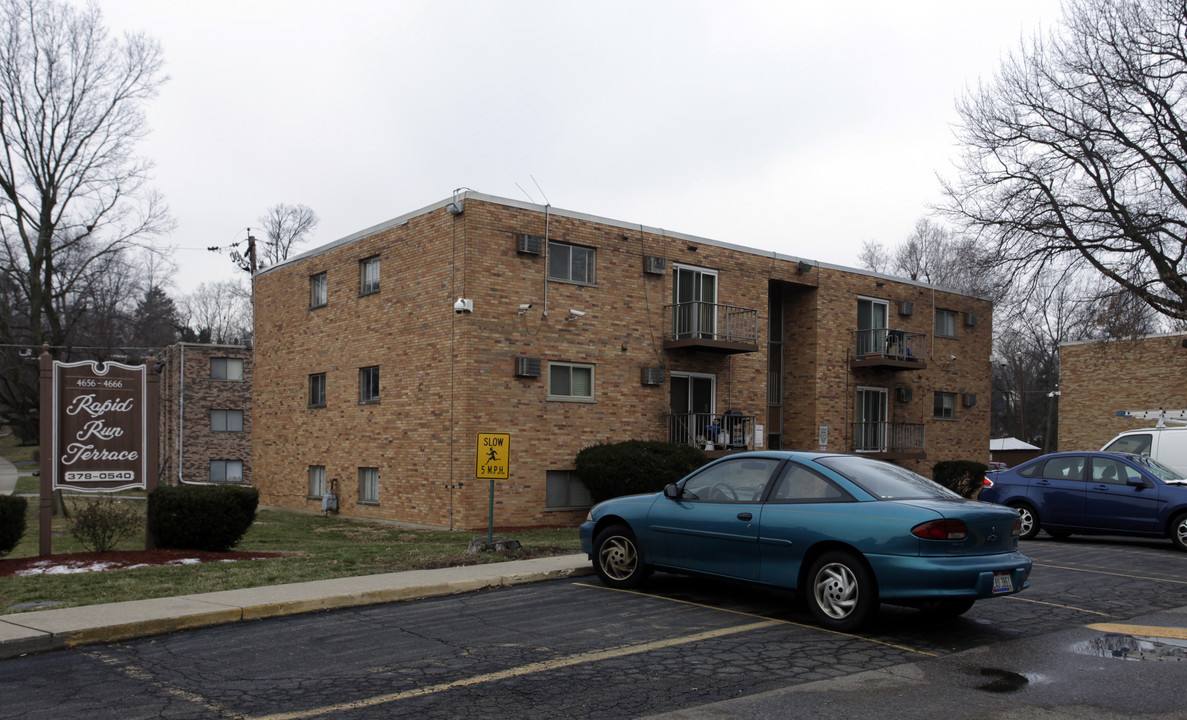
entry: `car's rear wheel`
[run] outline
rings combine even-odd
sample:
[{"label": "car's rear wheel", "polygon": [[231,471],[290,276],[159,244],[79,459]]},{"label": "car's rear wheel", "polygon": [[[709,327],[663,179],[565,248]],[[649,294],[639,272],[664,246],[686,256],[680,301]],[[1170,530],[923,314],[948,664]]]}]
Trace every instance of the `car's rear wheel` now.
[{"label": "car's rear wheel", "polygon": [[1026,503],[1015,503],[1010,506],[1018,511],[1021,521],[1021,525],[1019,538],[1023,540],[1033,539],[1040,532],[1040,527],[1039,516],[1033,507]]},{"label": "car's rear wheel", "polygon": [[876,583],[868,567],[858,556],[846,551],[831,551],[823,554],[814,562],[809,572],[806,596],[811,613],[823,627],[840,631],[849,631],[858,628],[872,616],[879,604]]},{"label": "car's rear wheel", "polygon": [[1187,513],[1181,513],[1172,520],[1171,525],[1171,531],[1170,535],[1173,542],[1179,550],[1187,551]]},{"label": "car's rear wheel", "polygon": [[605,585],[616,588],[634,588],[642,584],[648,573],[634,535],[628,527],[623,525],[613,525],[600,532],[595,539],[593,550],[595,571]]}]

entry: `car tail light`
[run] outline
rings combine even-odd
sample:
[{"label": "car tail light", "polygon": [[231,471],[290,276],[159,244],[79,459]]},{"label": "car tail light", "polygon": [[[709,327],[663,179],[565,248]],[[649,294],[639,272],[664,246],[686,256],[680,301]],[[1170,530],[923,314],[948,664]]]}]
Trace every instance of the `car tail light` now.
[{"label": "car tail light", "polygon": [[1011,536],[1016,537],[1021,536],[1022,522],[1021,514],[1016,520],[1011,531]]},{"label": "car tail light", "polygon": [[994,486],[994,482],[987,476],[983,478],[982,484],[982,488],[991,488]]},{"label": "car tail light", "polygon": [[912,534],[920,538],[930,540],[962,540],[966,538],[968,533],[967,527],[963,521],[955,519],[940,519],[926,522],[916,526],[911,530]]}]

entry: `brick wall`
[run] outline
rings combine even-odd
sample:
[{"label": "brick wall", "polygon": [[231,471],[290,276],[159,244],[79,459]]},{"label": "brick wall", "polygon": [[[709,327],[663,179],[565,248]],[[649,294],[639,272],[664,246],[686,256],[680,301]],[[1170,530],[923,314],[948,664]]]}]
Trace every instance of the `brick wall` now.
[{"label": "brick wall", "polygon": [[[161,484],[184,482],[206,483],[210,478],[210,461],[215,460],[241,461],[243,470],[243,483],[252,483],[252,352],[244,346],[179,343],[165,349],[160,384],[160,458],[165,467]],[[210,358],[228,358],[241,360],[243,364],[243,381],[216,380],[211,378]],[[243,432],[211,431],[211,410],[240,410],[243,414]]]},{"label": "brick wall", "polygon": [[[716,375],[716,413],[731,409],[767,419],[767,322],[770,287],[783,288],[786,341],[784,447],[816,449],[817,427],[830,425],[830,450],[849,451],[856,385],[908,383],[917,389],[912,402],[891,407],[891,420],[927,422],[927,458],[907,464],[927,471],[937,459],[988,459],[989,303],[937,291],[938,306],[979,313],[983,323],[939,344],[925,371],[850,370],[858,295],[915,299],[918,310],[902,325],[930,334],[932,292],[917,285],[814,265],[804,273],[796,263],[710,241],[507,201],[469,197],[463,214],[451,215],[441,204],[258,275],[255,282],[255,482],[266,504],[315,510],[321,501],[308,493],[309,465],[325,466],[327,479],[338,479],[342,513],[441,527],[482,528],[487,524],[489,485],[474,478],[477,433],[511,433],[511,479],[496,482],[494,521],[500,527],[576,524],[583,510],[546,510],[546,473],[572,469],[576,452],[592,443],[625,439],[665,439],[670,387],[642,385],[640,367]],[[758,352],[731,354],[663,349],[664,305],[672,303],[674,263],[717,271],[719,303],[757,309]],[[517,235],[546,233],[551,240],[596,249],[596,284],[546,282],[545,257],[515,252]],[[548,368],[552,362],[593,364],[596,402],[562,402],[548,399]],[[977,406],[957,409],[956,420],[931,422],[933,388],[977,394]],[[359,260],[378,254],[381,260],[380,293],[359,297]],[[358,368],[379,365],[381,397],[377,405],[358,402]],[[358,467],[379,467],[379,504],[358,503]],[[308,377],[315,372],[327,374],[327,406],[308,408]],[[309,309],[310,276],[325,272],[329,281],[327,306]],[[514,377],[516,356],[541,358],[543,371],[539,378]],[[645,256],[666,258],[663,276],[644,273]],[[474,300],[473,314],[454,314],[452,307],[458,296]],[[586,313],[570,321],[570,308]],[[519,316],[522,303],[534,306]]]},{"label": "brick wall", "polygon": [[1153,420],[1135,420],[1116,417],[1116,411],[1132,411],[1187,408],[1187,348],[1182,347],[1187,335],[1168,335],[1125,340],[1062,344],[1060,348],[1059,450],[1098,450],[1121,431],[1155,425]]}]

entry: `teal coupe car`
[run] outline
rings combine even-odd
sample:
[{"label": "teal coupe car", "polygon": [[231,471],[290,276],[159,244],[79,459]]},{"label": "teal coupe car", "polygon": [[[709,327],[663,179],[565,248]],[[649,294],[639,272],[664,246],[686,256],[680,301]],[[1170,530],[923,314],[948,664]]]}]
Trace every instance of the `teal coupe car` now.
[{"label": "teal coupe car", "polygon": [[1016,510],[963,498],[928,479],[896,465],[863,456],[786,451],[757,451],[726,456],[706,465],[658,493],[615,498],[596,505],[580,528],[581,543],[603,584],[619,589],[640,586],[652,570],[707,576],[791,589],[804,596],[814,617],[822,626],[844,632],[868,622],[882,602],[916,607],[949,618],[967,612],[976,600],[1016,593],[1028,587],[1032,562],[1018,551],[1019,516]]}]

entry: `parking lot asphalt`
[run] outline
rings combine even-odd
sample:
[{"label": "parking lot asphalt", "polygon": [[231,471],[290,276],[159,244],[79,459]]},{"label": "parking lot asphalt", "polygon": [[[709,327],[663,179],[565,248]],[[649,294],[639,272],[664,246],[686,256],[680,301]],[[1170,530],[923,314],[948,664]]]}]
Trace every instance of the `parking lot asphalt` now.
[{"label": "parking lot asphalt", "polygon": [[0,658],[96,643],[109,642],[185,629],[316,611],[452,594],[558,578],[574,577],[593,573],[587,556],[579,554],[469,566],[353,577],[106,604],[64,608],[0,615]]}]

